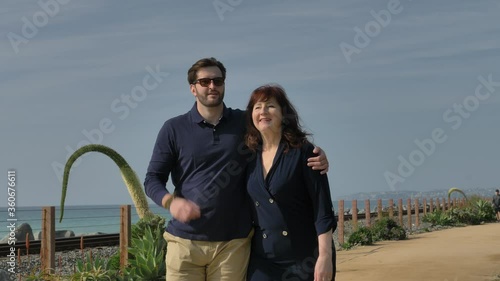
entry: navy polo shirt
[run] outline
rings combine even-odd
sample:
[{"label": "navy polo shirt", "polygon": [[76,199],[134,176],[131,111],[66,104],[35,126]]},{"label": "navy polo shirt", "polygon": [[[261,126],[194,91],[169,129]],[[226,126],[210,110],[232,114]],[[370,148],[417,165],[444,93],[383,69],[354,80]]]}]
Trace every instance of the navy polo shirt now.
[{"label": "navy polo shirt", "polygon": [[185,239],[207,241],[226,241],[234,239],[247,237],[251,229],[251,214],[246,191],[246,182],[245,177],[247,163],[254,160],[254,155],[244,144],[245,122],[244,111],[228,108],[224,104],[223,115],[216,126],[207,123],[199,113],[195,103],[191,110],[185,114],[173,118],[166,121],[158,134],[144,183],[146,193],[154,202],[160,206],[163,197],[167,194],[166,184],[170,174],[172,182],[175,187],[175,196],[184,198],[193,201],[200,207],[201,217],[184,224],[172,218],[167,225],[166,231],[174,235]]}]

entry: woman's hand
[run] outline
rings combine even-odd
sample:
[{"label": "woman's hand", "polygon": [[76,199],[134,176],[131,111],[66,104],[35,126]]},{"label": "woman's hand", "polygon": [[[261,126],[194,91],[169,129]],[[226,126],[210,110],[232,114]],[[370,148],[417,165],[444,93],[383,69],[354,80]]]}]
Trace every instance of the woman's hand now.
[{"label": "woman's hand", "polygon": [[327,255],[320,255],[317,260],[316,263],[314,273],[314,280],[317,281],[328,281],[332,280],[333,272],[333,270],[332,257]]}]

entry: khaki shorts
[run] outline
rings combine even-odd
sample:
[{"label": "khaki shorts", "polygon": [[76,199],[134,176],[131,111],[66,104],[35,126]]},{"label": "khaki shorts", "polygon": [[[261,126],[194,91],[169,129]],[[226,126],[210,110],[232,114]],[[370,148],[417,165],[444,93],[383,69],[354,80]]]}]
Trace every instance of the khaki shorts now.
[{"label": "khaki shorts", "polygon": [[167,232],[164,233],[164,237],[167,242],[166,267],[167,268],[166,281],[175,281],[179,280],[194,281],[221,281],[225,280],[230,281],[245,281],[250,252],[250,245],[253,234],[253,229],[247,238],[236,239],[228,241],[217,242],[188,240],[173,235]]}]

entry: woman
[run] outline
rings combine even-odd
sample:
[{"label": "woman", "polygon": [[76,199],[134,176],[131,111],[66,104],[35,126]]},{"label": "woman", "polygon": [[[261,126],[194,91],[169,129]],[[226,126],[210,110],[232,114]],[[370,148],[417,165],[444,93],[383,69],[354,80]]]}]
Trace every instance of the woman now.
[{"label": "woman", "polygon": [[252,248],[247,277],[251,281],[278,280],[335,280],[335,250],[332,244],[332,234],[336,226],[327,176],[311,169],[307,165],[307,158],[312,156],[313,145],[307,140],[307,134],[301,129],[297,112],[289,101],[283,88],[278,85],[266,85],[258,88],[252,92],[247,108],[247,133],[245,139],[247,146],[256,153],[256,160],[248,166],[247,189],[252,201],[255,232],[252,242]]}]

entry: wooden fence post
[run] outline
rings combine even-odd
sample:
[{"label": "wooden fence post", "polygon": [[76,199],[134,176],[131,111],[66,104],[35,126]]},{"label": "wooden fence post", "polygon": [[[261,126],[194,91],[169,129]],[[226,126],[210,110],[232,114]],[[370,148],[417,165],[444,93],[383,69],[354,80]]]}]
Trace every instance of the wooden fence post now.
[{"label": "wooden fence post", "polygon": [[425,198],[423,198],[423,203],[422,201],[423,209],[423,215],[425,216],[427,213],[427,199]]},{"label": "wooden fence post", "polygon": [[417,198],[416,197],[414,206],[415,210],[415,223],[416,227],[418,227],[420,223],[419,222],[419,208],[420,210],[419,203],[419,199]]},{"label": "wooden fence post", "polygon": [[433,211],[433,198],[430,198],[430,207],[429,212],[432,213]]},{"label": "wooden fence post", "polygon": [[399,198],[398,201],[398,215],[399,223],[401,227],[404,227],[403,220],[403,203],[402,198]]},{"label": "wooden fence post", "polygon": [[446,201],[443,197],[442,200],[442,210],[443,212],[447,210],[446,205]]},{"label": "wooden fence post", "polygon": [[352,200],[352,219],[353,229],[355,232],[358,228],[358,215],[357,200]]},{"label": "wooden fence post", "polygon": [[411,204],[411,200],[409,197],[407,200],[407,219],[408,227],[411,231],[412,229],[412,215]]},{"label": "wooden fence post", "polygon": [[344,200],[340,200],[339,202],[338,225],[338,240],[340,245],[343,245],[344,243]]},{"label": "wooden fence post", "polygon": [[392,219],[394,215],[394,205],[393,207],[394,203],[392,198],[390,198],[388,203],[389,205],[389,218],[391,218]]},{"label": "wooden fence post", "polygon": [[120,265],[121,269],[125,268],[128,262],[128,247],[130,246],[131,234],[131,205],[122,205],[120,209],[120,246],[119,244],[120,252]]},{"label": "wooden fence post", "polygon": [[371,214],[370,201],[371,200],[367,199],[365,201],[365,220],[366,218],[365,225],[368,227],[372,226],[371,225]]},{"label": "wooden fence post", "polygon": [[41,260],[41,268],[42,272],[47,273],[53,274],[55,267],[55,206],[51,206],[47,207],[42,207],[42,229],[41,248],[40,252]]},{"label": "wooden fence post", "polygon": [[383,200],[379,199],[377,201],[377,213],[379,221],[381,218],[382,220],[382,215],[383,215],[382,211],[383,205],[382,206],[382,201]]}]

